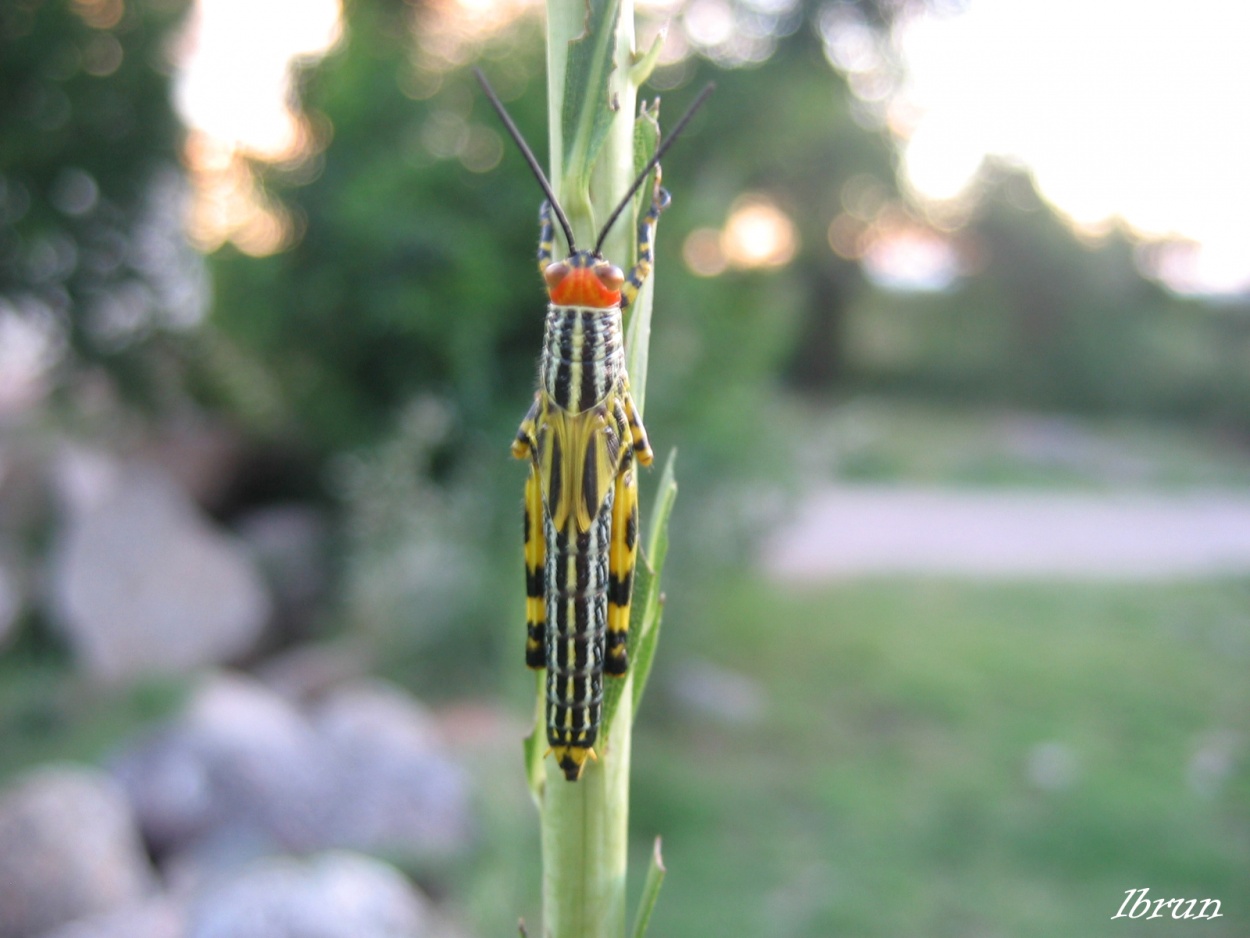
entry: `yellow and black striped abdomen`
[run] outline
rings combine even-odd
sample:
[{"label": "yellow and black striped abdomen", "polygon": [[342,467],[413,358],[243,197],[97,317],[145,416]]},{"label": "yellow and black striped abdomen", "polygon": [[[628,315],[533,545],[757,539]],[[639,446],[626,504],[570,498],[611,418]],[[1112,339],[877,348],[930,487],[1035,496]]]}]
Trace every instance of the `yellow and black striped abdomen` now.
[{"label": "yellow and black striped abdomen", "polygon": [[545,574],[546,622],[545,644],[547,737],[558,764],[568,779],[576,779],[598,734],[602,704],[613,493],[611,489],[587,530],[580,530],[572,515],[564,529],[557,529],[549,516],[546,521],[547,549]]}]

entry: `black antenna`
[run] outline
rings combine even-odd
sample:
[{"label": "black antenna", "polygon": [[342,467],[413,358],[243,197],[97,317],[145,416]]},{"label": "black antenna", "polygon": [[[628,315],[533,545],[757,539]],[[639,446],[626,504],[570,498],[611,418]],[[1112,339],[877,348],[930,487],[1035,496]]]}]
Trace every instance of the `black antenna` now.
[{"label": "black antenna", "polygon": [[611,214],[601,230],[599,237],[595,245],[594,254],[599,255],[604,241],[610,229],[667,150],[673,144],[697,111],[715,89],[714,83],[709,83],[702,90],[684,114],[677,122],[669,135],[661,141],[654,154],[647,163],[622,200]]},{"label": "black antenna", "polygon": [[501,119],[513,140],[517,145],[542,189],[563,230],[571,253],[575,253],[576,249],[571,226],[538,162],[480,68],[475,68],[474,72],[488,99]]}]

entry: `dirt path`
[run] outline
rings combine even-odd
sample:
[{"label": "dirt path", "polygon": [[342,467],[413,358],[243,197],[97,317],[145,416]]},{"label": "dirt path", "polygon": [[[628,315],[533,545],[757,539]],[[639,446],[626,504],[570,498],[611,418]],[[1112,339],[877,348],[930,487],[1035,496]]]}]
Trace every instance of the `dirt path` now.
[{"label": "dirt path", "polygon": [[874,486],[833,487],[810,496],[792,520],[777,530],[764,546],[761,565],[770,576],[787,581],[816,581],[863,575],[903,573],[948,574],[974,577],[1117,579],[1187,578],[1250,573],[1250,494],[1230,490],[1171,495],[1151,494],[1098,495],[1003,491],[973,491]]}]

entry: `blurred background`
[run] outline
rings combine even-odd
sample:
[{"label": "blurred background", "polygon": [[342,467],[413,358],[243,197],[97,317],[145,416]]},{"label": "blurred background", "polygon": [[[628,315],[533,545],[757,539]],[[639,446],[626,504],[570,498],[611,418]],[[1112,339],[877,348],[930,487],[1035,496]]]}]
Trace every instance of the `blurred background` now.
[{"label": "blurred background", "polygon": [[[660,459],[679,448],[664,635],[634,746],[633,828],[638,869],[661,834],[669,878],[652,923],[653,935],[879,936],[1122,935],[1152,926],[1112,918],[1133,888],[1157,898],[1221,899],[1223,917],[1194,926],[1215,937],[1250,934],[1250,190],[1243,118],[1250,12],[1236,4],[1053,0],[638,0],[640,46],[667,30],[654,86],[671,117],[711,78],[719,90],[664,163],[674,203],[660,225],[646,423]],[[541,5],[525,0],[11,0],[0,6],[0,938],[500,935],[539,918],[538,824],[523,779],[520,742],[533,716],[533,677],[524,669],[519,509],[524,473],[507,448],[532,394],[544,299],[533,265],[539,192],[479,93],[468,68],[482,65],[541,157],[546,147]]]}]

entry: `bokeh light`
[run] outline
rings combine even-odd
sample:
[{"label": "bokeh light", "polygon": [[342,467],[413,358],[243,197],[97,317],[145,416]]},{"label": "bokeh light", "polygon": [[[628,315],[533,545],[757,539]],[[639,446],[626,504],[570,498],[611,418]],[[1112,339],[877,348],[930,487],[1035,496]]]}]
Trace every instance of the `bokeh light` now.
[{"label": "bokeh light", "polygon": [[696,229],[689,234],[683,243],[682,255],[687,267],[698,276],[707,277],[714,277],[724,272],[728,266],[727,260],[721,248],[721,234],[718,229],[704,227]]},{"label": "bokeh light", "polygon": [[721,236],[721,247],[729,264],[741,268],[782,267],[793,259],[798,247],[798,234],[792,221],[778,206],[764,196],[754,194],[741,197],[735,201]]},{"label": "bokeh light", "polygon": [[683,258],[688,268],[698,276],[709,277],[717,276],[730,268],[743,269],[774,268],[783,266],[792,260],[799,246],[799,237],[793,222],[772,200],[762,194],[752,193],[735,200],[722,229],[698,228],[690,233],[683,244]]}]

